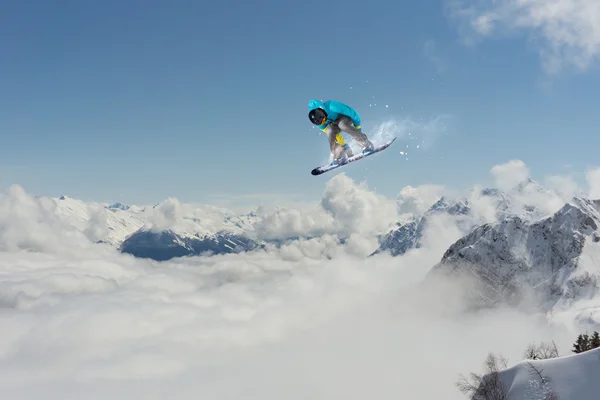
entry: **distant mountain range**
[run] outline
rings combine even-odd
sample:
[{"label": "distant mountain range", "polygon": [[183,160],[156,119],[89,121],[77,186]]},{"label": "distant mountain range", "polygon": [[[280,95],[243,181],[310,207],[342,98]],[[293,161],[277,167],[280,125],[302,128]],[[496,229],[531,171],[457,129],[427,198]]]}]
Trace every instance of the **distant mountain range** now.
[{"label": "distant mountain range", "polygon": [[140,207],[118,203],[93,207],[82,201],[62,196],[53,200],[56,204],[56,211],[68,224],[78,226],[82,231],[90,233],[90,239],[99,243],[107,243],[116,247],[121,251],[139,257],[162,261],[177,257],[207,254],[219,254],[236,253],[253,250],[264,246],[265,242],[255,238],[254,227],[257,217],[255,213],[235,215],[225,210],[209,206],[200,206],[189,210],[189,215],[183,210],[179,216],[170,215],[174,211],[167,206],[159,205]]}]

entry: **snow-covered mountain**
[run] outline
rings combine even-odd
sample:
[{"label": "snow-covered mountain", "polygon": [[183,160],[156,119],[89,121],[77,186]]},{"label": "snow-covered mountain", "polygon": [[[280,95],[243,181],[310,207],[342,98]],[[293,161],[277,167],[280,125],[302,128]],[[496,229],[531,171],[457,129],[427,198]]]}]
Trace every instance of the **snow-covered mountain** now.
[{"label": "snow-covered mountain", "polygon": [[575,198],[552,215],[537,221],[528,221],[519,216],[509,216],[499,222],[481,225],[449,247],[439,263],[431,269],[430,277],[443,276],[447,278],[466,278],[472,281],[472,298],[482,306],[494,305],[500,302],[516,305],[525,303],[547,310],[571,307],[574,302],[589,299],[598,294],[600,280],[600,201]]},{"label": "snow-covered mountain", "polygon": [[167,260],[175,257],[192,256],[192,255],[237,253],[252,250],[263,247],[262,242],[254,240],[240,233],[238,234],[228,231],[222,231],[214,233],[200,234],[191,234],[186,232],[178,233],[172,230],[154,231],[142,228],[126,239],[120,246],[120,251],[142,258],[149,258],[160,261]]},{"label": "snow-covered mountain", "polygon": [[71,226],[82,232],[93,242],[110,244],[124,253],[161,260],[188,255],[233,253],[262,247],[263,242],[254,238],[254,225],[259,219],[254,212],[238,215],[228,210],[210,206],[183,206],[176,202],[169,200],[153,206],[144,206],[126,205],[119,203],[110,204],[96,203],[89,203],[62,195],[58,198],[46,197],[38,197],[37,201],[45,204],[45,209],[57,216],[65,226]]},{"label": "snow-covered mountain", "polygon": [[471,190],[468,195],[454,199],[443,196],[423,214],[409,217],[408,221],[400,223],[386,234],[379,238],[380,247],[371,255],[387,252],[394,256],[402,255],[411,249],[420,248],[425,232],[431,225],[432,218],[442,215],[453,217],[453,223],[458,230],[466,234],[476,227],[485,223],[500,221],[511,216],[517,216],[528,221],[533,221],[547,215],[548,210],[535,205],[541,203],[554,207],[562,202],[557,195],[542,187],[535,181],[529,179],[507,192],[488,188]]},{"label": "snow-covered mountain", "polygon": [[371,256],[387,251],[394,256],[399,256],[414,248],[420,248],[425,230],[428,228],[431,217],[441,214],[446,214],[452,216],[468,215],[469,211],[468,202],[464,200],[452,201],[443,196],[422,215],[418,216],[410,216],[408,221],[397,223],[397,226],[385,235],[380,238],[380,246]]},{"label": "snow-covered mountain", "polygon": [[471,203],[476,203],[480,201],[491,201],[495,207],[494,219],[499,220],[515,215],[527,220],[535,220],[546,216],[550,210],[555,211],[558,205],[562,205],[563,201],[557,194],[543,187],[534,180],[529,178],[506,192],[495,188],[488,188],[482,189],[479,193],[473,189],[469,195]]},{"label": "snow-covered mountain", "polygon": [[63,221],[65,225],[71,225],[84,232],[92,241],[108,243],[112,245],[117,246],[121,244],[125,238],[144,226],[147,223],[144,218],[145,208],[124,206],[119,203],[112,205],[105,205],[101,203],[87,203],[64,195],[58,198],[45,197],[37,198],[41,201],[51,202],[54,208],[56,215]]}]

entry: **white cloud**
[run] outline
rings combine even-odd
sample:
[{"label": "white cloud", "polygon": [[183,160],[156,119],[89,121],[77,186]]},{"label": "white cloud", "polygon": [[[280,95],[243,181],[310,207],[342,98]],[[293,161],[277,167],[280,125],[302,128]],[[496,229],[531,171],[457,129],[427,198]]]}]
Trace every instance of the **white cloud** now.
[{"label": "white cloud", "polygon": [[544,182],[544,186],[556,193],[565,201],[569,201],[575,196],[584,196],[586,195],[578,185],[576,181],[570,176],[553,175],[546,178]]},{"label": "white cloud", "polygon": [[423,53],[426,58],[435,66],[437,73],[441,73],[445,71],[445,65],[439,55],[439,51],[436,46],[436,42],[432,39],[425,41],[423,48]]},{"label": "white cloud", "polygon": [[335,222],[332,216],[324,211],[320,206],[313,206],[300,209],[296,208],[277,207],[273,210],[265,210],[262,208],[257,211],[260,219],[256,226],[258,236],[263,239],[279,239],[312,236],[335,232]]},{"label": "white cloud", "polygon": [[269,248],[270,253],[276,254],[282,259],[286,261],[300,261],[308,259],[318,260],[331,259],[344,252],[344,250],[339,244],[339,240],[337,236],[329,234],[325,234],[317,238],[312,238],[308,239],[302,238],[285,243],[278,248]]},{"label": "white cloud", "polygon": [[434,254],[437,259],[431,265],[437,263],[448,247],[463,236],[469,233],[474,227],[478,221],[474,218],[463,216],[453,216],[443,213],[428,217],[428,221],[421,244],[428,251]]},{"label": "white cloud", "polygon": [[596,167],[594,168],[590,168],[586,173],[586,179],[589,187],[588,196],[594,199],[600,199],[600,167]]},{"label": "white cloud", "polygon": [[482,191],[486,188],[480,185],[474,185],[468,193],[466,197],[473,216],[475,220],[478,220],[484,223],[494,223],[497,219],[497,200],[492,197],[482,195]]},{"label": "white cloud", "polygon": [[[177,198],[168,198],[153,207],[147,207],[142,217],[147,221],[150,228],[155,231],[169,230],[205,233],[208,232],[216,232],[222,230],[226,226],[224,219],[228,217],[235,217],[239,215],[234,211],[230,209],[207,204],[181,203]],[[251,211],[246,209],[245,212]]]},{"label": "white cloud", "polygon": [[147,218],[152,225],[152,230],[159,231],[172,229],[182,222],[183,212],[181,203],[177,199],[169,198],[159,204],[153,209],[153,213]]},{"label": "white cloud", "polygon": [[376,234],[386,232],[398,218],[395,202],[368,189],[364,183],[356,183],[343,174],[333,177],[327,184],[319,204],[313,207],[299,208],[289,208],[279,207],[273,210],[261,210],[259,215],[261,218],[256,227],[259,238],[268,239],[280,239],[317,236],[326,234],[335,235],[341,238],[350,237],[350,243],[355,244],[348,246],[356,251],[360,249],[367,254],[375,250],[377,246],[375,239]]},{"label": "white cloud", "polygon": [[359,233],[370,235],[385,231],[397,220],[396,202],[367,189],[366,184],[357,184],[345,175],[341,174],[331,179],[327,185],[321,201],[322,208],[329,213],[340,227],[342,234]]},{"label": "white cloud", "polygon": [[85,246],[91,244],[84,234],[73,226],[64,223],[55,212],[56,207],[54,203],[44,198],[34,198],[17,185],[13,185],[4,193],[0,194],[0,251],[16,251],[22,249],[43,252],[66,250],[73,246]]},{"label": "white cloud", "polygon": [[401,189],[397,197],[397,202],[398,212],[401,214],[420,214],[424,212],[428,209],[445,194],[449,191],[443,185],[422,185],[417,187],[407,186]]},{"label": "white cloud", "polygon": [[596,61],[600,53],[600,2],[593,0],[479,0],[474,2],[461,0],[446,0],[451,16],[466,24],[461,26],[470,43],[480,38],[496,34],[503,35],[522,32],[526,32],[533,43],[537,46],[545,68],[549,73],[555,73],[567,67],[574,67],[580,70],[585,70]]},{"label": "white cloud", "polygon": [[85,227],[83,232],[90,241],[95,242],[103,240],[110,234],[109,230],[107,217],[106,210],[100,205],[95,204],[89,206],[90,212],[90,218],[86,227]]},{"label": "white cloud", "polygon": [[510,191],[520,184],[526,182],[530,175],[530,171],[523,161],[519,160],[510,160],[508,163],[492,166],[491,173],[494,179],[495,187],[504,191]]},{"label": "white cloud", "polygon": [[[491,173],[496,187],[510,194],[518,207],[522,207],[525,205],[533,206],[545,213],[550,214],[555,212],[567,202],[572,198],[565,198],[569,191],[576,190],[572,187],[563,188],[559,193],[548,190],[533,182],[530,176],[530,170],[522,160],[511,160],[506,163],[492,166]],[[557,177],[550,177],[548,182],[556,184],[559,180],[565,182]]]}]

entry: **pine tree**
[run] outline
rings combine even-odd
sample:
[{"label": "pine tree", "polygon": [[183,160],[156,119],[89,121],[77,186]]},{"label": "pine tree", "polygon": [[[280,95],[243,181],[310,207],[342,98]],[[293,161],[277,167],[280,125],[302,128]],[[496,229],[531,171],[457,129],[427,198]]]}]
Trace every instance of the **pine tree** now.
[{"label": "pine tree", "polygon": [[583,334],[582,349],[582,351],[586,351],[590,350],[590,338],[588,334]]},{"label": "pine tree", "polygon": [[600,347],[600,334],[595,331],[591,337],[587,334],[580,334],[577,339],[573,346],[572,352],[579,353],[587,351],[594,348]]},{"label": "pine tree", "polygon": [[581,334],[579,335],[578,336],[576,341],[573,345],[573,347],[572,352],[576,353],[580,353],[584,351],[585,351],[586,344],[584,341],[583,335]]}]

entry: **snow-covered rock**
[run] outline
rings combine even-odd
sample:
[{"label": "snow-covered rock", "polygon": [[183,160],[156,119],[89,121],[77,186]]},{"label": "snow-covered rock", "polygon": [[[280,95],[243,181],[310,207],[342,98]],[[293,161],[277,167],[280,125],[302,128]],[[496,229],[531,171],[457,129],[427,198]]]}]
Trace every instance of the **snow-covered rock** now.
[{"label": "snow-covered rock", "polygon": [[591,298],[597,294],[600,281],[600,221],[599,202],[576,198],[571,202],[566,204],[553,215],[535,222],[528,221],[518,216],[511,216],[495,224],[488,223],[478,227],[449,247],[439,263],[432,268],[430,276],[444,276],[450,278],[467,278],[473,280],[472,294],[483,307],[501,302],[516,305],[526,303],[546,310],[567,308],[577,301]]}]

